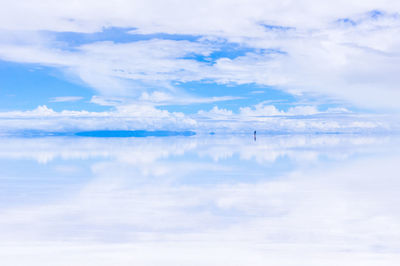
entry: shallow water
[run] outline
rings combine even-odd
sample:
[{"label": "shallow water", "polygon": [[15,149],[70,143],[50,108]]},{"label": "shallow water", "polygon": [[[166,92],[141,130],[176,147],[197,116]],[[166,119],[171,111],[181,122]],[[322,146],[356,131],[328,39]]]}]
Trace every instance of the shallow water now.
[{"label": "shallow water", "polygon": [[216,135],[133,138],[94,138],[59,136],[52,137],[18,138],[0,137],[0,265],[233,265],[397,265],[400,260],[400,174],[400,143],[398,137],[383,135],[258,135],[255,142],[252,135]]}]

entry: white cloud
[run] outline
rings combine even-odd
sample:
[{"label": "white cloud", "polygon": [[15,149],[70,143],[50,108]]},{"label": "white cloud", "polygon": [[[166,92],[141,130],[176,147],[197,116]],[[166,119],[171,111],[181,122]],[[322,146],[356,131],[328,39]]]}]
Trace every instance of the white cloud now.
[{"label": "white cloud", "polygon": [[257,104],[253,107],[244,107],[240,108],[240,115],[247,117],[268,116],[305,116],[319,114],[343,113],[350,113],[346,108],[330,108],[325,111],[320,111],[316,106],[306,105],[302,105],[291,107],[286,111],[281,110],[277,109],[274,105],[269,105],[262,102]]},{"label": "white cloud", "polygon": [[212,97],[197,97],[183,93],[179,95],[164,92],[160,91],[155,91],[151,93],[143,92],[139,98],[139,103],[146,103],[156,105],[188,105],[196,103],[211,103],[225,101],[230,101],[239,99],[243,99],[243,97],[226,96]]},{"label": "white cloud", "polygon": [[363,115],[351,112],[345,108],[329,108],[323,111],[319,110],[316,106],[302,105],[290,107],[287,111],[281,110],[267,102],[263,102],[252,106],[238,108],[240,112],[236,113],[230,110],[214,107],[209,111],[202,110],[192,117],[197,121],[199,130],[207,129],[219,132],[235,132],[239,133],[252,131],[274,133],[281,132],[293,133],[318,132],[334,132],[338,133],[363,132],[399,132],[400,128],[397,116],[387,115]]},{"label": "white cloud", "polygon": [[12,30],[21,29],[90,32],[99,30],[104,26],[137,27],[140,32],[152,33],[157,32],[209,35],[229,35],[234,37],[259,35],[262,30],[255,22],[296,27],[319,27],[329,24],[333,20],[367,12],[375,9],[395,12],[400,10],[400,6],[397,1],[383,0],[349,1],[340,0],[334,3],[328,0],[319,1],[305,0],[298,1],[292,0],[284,2],[276,1],[267,2],[258,0],[237,1],[233,4],[227,0],[220,0],[216,1],[208,0],[200,2],[194,1],[188,1],[184,3],[177,1],[150,0],[145,2],[139,1],[120,0],[114,3],[103,2],[99,3],[93,0],[83,0],[76,4],[56,2],[50,0],[38,1],[21,0],[17,2],[4,0],[3,4],[6,8],[2,9],[0,21],[4,28]]},{"label": "white cloud", "polygon": [[202,110],[195,114],[186,114],[159,109],[152,105],[136,103],[132,104],[103,102],[100,98],[100,104],[112,106],[110,111],[97,112],[65,110],[58,112],[44,105],[29,111],[20,111],[0,112],[0,126],[2,134],[22,134],[27,130],[37,130],[55,132],[72,132],[82,130],[98,130],[102,129],[115,130],[192,130],[202,134],[210,131],[243,133],[256,129],[260,132],[290,132],[295,133],[332,132],[349,133],[400,132],[400,125],[396,116],[388,115],[362,115],[349,112],[345,109],[329,109],[325,111],[320,111],[314,106],[298,106],[290,108],[285,112],[271,105],[258,104],[252,107],[241,107],[239,113],[234,113],[233,111],[215,106],[209,111]]},{"label": "white cloud", "polygon": [[240,114],[244,116],[250,117],[253,116],[269,116],[284,115],[285,113],[279,110],[274,106],[273,105],[269,105],[257,104],[254,108],[254,109],[250,107],[244,107],[240,108]]},{"label": "white cloud", "polygon": [[118,105],[114,110],[101,112],[73,111],[65,110],[57,112],[46,106],[41,106],[31,111],[16,111],[0,113],[0,126],[3,132],[13,132],[21,130],[41,130],[54,132],[58,131],[108,129],[118,129],[122,130],[137,129],[187,129],[195,127],[197,122],[192,118],[184,116],[184,113],[174,112],[169,112],[165,110],[160,110],[150,105]]},{"label": "white cloud", "polygon": [[[99,3],[88,0],[75,4],[66,4],[50,1],[5,1],[0,12],[0,22],[3,29],[0,39],[0,59],[13,61],[42,64],[59,68],[78,77],[105,96],[131,96],[137,99],[156,90],[185,96],[185,92],[177,91],[173,84],[176,81],[181,82],[210,80],[220,83],[238,84],[253,83],[279,88],[288,92],[300,95],[309,93],[347,101],[356,105],[370,108],[399,110],[397,100],[400,96],[398,71],[399,59],[400,4],[395,1],[317,1],[306,0],[298,1],[238,1],[233,4],[229,1],[188,1],[184,3],[172,1],[119,1],[113,4]],[[134,27],[133,33],[159,33],[196,35],[203,37],[194,41],[180,41],[156,39],[125,43],[102,42],[86,44],[67,50],[42,30],[82,32],[99,32],[103,27]],[[195,54],[205,56],[232,43],[237,43],[241,47],[254,49],[244,55],[234,58],[218,58],[215,63],[197,61],[189,56]],[[288,30],[277,27],[264,25],[292,27]],[[160,95],[153,95],[153,99],[160,100]],[[381,10],[373,16],[372,10]]]},{"label": "white cloud", "polygon": [[121,44],[110,42],[101,42],[83,45],[75,51],[67,51],[40,45],[30,45],[0,44],[1,51],[0,56],[5,60],[20,62],[35,63],[60,67],[69,73],[77,76],[85,82],[98,90],[104,95],[119,96],[138,96],[146,89],[162,88],[169,90],[175,89],[169,83],[174,80],[184,82],[198,80],[199,73],[206,72],[204,64],[191,59],[183,59],[183,57],[191,53],[207,55],[214,49],[203,44],[194,42],[153,39],[152,40]]},{"label": "white cloud", "polygon": [[77,96],[61,96],[59,97],[54,97],[50,99],[50,102],[73,102],[78,101],[83,99],[83,97]]},{"label": "white cloud", "polygon": [[216,106],[214,106],[211,110],[206,112],[207,111],[201,110],[198,113],[198,115],[203,116],[207,116],[213,118],[223,117],[225,118],[232,117],[233,113],[231,110],[228,110],[223,108],[221,109]]}]

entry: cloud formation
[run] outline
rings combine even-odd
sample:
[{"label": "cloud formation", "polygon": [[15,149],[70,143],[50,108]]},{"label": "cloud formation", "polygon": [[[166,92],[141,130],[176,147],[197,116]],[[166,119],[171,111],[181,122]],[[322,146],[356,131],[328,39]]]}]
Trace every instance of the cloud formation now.
[{"label": "cloud formation", "polygon": [[[227,84],[254,84],[274,87],[296,95],[319,95],[341,100],[358,106],[381,110],[399,110],[397,100],[400,96],[398,73],[400,37],[400,5],[395,1],[343,1],[343,4],[329,1],[267,1],[238,1],[234,4],[230,1],[188,1],[184,3],[172,1],[119,1],[115,3],[96,3],[90,0],[68,5],[51,1],[6,1],[0,14],[2,29],[0,33],[0,58],[9,61],[40,64],[55,67],[80,79],[105,96],[129,96],[139,99],[143,93],[152,93],[156,90],[186,97],[187,92],[177,90],[174,82],[213,82]],[[94,33],[108,27],[131,28],[130,34],[157,34],[144,40],[120,43],[115,39],[76,45],[58,40],[53,35],[58,32]],[[231,45],[247,49],[243,54],[238,51],[231,56],[217,55],[212,53],[224,51]],[[166,39],[160,34],[179,35],[184,39]]]},{"label": "cloud formation", "polygon": [[35,130],[47,132],[74,132],[84,130],[191,130],[201,134],[213,132],[222,133],[245,133],[254,130],[266,133],[364,133],[379,133],[400,132],[400,125],[396,116],[388,115],[365,115],[352,113],[345,109],[331,108],[321,112],[316,106],[300,106],[289,108],[286,112],[272,105],[259,104],[252,106],[240,108],[238,113],[215,106],[209,111],[202,110],[194,114],[185,114],[181,112],[171,112],[157,108],[150,104],[136,104],[116,104],[111,111],[95,112],[65,110],[58,112],[44,105],[29,111],[20,111],[0,112],[0,133],[5,135],[14,134],[20,135],[29,134],[35,134]]}]

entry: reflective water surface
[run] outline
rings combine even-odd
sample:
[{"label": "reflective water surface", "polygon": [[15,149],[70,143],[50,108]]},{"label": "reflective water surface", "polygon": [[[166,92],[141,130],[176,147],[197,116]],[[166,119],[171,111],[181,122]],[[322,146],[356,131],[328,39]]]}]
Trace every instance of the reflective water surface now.
[{"label": "reflective water surface", "polygon": [[218,135],[134,138],[86,138],[82,137],[0,138],[0,265],[228,265],[400,265],[400,143],[397,137],[381,135],[258,135],[255,142],[252,135]]}]

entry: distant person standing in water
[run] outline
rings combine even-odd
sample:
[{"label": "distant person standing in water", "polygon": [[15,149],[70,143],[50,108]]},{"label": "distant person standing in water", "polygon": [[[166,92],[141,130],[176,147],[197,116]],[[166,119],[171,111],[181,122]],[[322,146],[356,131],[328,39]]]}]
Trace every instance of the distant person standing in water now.
[{"label": "distant person standing in water", "polygon": [[256,131],[254,131],[254,141],[256,141]]}]

